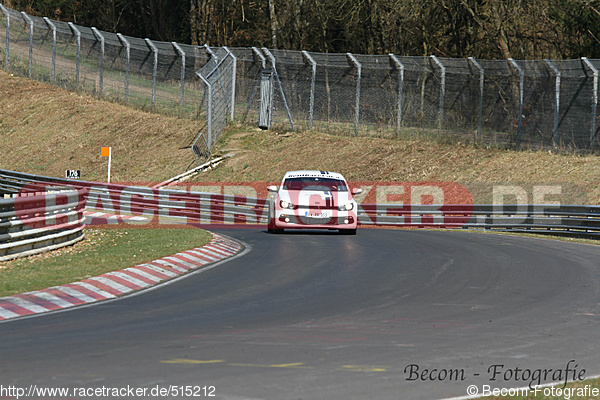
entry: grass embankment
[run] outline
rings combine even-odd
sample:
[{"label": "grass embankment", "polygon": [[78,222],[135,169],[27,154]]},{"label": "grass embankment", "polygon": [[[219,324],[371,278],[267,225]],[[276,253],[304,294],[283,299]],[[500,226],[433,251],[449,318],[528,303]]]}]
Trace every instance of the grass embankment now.
[{"label": "grass embankment", "polygon": [[476,203],[489,202],[490,186],[501,184],[523,185],[529,191],[533,185],[562,184],[561,200],[592,204],[600,204],[600,172],[598,156],[589,154],[558,153],[550,151],[516,151],[463,143],[447,143],[440,135],[408,129],[397,140],[371,137],[334,136],[321,132],[308,131],[279,133],[236,125],[220,142],[223,153],[232,152],[237,155],[216,168],[194,178],[201,181],[278,181],[287,170],[304,169],[329,170],[342,172],[349,181],[406,182],[458,182],[471,191]]},{"label": "grass embankment", "polygon": [[210,233],[199,229],[168,228],[146,229],[121,227],[99,228],[94,227],[85,229],[85,240],[71,246],[50,252],[6,262],[0,262],[0,297],[46,288],[52,286],[69,283],[147,262],[201,246],[209,242],[212,237]]},{"label": "grass embankment", "polygon": [[82,179],[92,181],[105,181],[107,177],[107,159],[100,156],[100,147],[112,147],[112,165],[111,178],[112,182],[137,181],[160,181],[183,172],[195,158],[188,147],[202,126],[201,122],[149,113],[119,104],[100,100],[91,96],[68,91],[23,78],[9,75],[0,70],[0,145],[3,151],[0,161],[0,168],[56,177],[64,177],[66,169],[81,169]]}]

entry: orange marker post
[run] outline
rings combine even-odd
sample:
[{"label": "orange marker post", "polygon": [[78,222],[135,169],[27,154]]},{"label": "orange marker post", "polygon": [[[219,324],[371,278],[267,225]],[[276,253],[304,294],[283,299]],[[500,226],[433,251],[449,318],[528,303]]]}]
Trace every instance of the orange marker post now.
[{"label": "orange marker post", "polygon": [[107,182],[110,183],[111,173],[111,157],[112,153],[111,151],[111,147],[101,147],[101,156],[104,157],[108,157],[108,178]]}]

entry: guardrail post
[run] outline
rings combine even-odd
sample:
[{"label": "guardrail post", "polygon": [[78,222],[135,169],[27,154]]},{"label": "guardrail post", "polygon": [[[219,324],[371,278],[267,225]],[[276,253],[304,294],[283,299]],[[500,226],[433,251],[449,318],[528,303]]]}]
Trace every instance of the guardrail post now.
[{"label": "guardrail post", "polygon": [[315,96],[316,76],[317,64],[314,60],[312,56],[306,51],[301,51],[304,58],[311,66],[311,87],[310,91],[309,112],[309,129],[313,129],[314,109]]},{"label": "guardrail post", "polygon": [[405,68],[403,62],[402,64],[395,54],[390,53],[389,56],[392,61],[394,66],[398,71],[398,90],[397,97],[398,95],[397,106],[397,132],[400,133],[401,126],[402,122],[402,103],[404,80],[404,72]]},{"label": "guardrail post", "polygon": [[33,32],[34,28],[32,19],[24,12],[20,12],[23,18],[29,25],[30,34],[29,35],[29,53],[28,74],[28,78],[30,78],[31,80],[32,73],[32,69],[33,47]]},{"label": "guardrail post", "polygon": [[585,57],[580,58],[588,67],[593,73],[593,83],[592,106],[592,110],[590,132],[590,148],[594,148],[594,142],[596,134],[596,118],[598,98],[598,82],[599,74],[598,69]]},{"label": "guardrail post", "polygon": [[43,18],[46,24],[52,31],[52,58],[51,75],[51,79],[54,84],[55,80],[55,76],[56,58],[56,27],[54,23],[47,17]]},{"label": "guardrail post", "polygon": [[79,85],[80,77],[80,69],[81,47],[81,33],[77,27],[71,22],[67,22],[71,30],[74,34],[76,38],[76,45],[77,49],[76,54],[76,82],[77,86]]},{"label": "guardrail post", "polygon": [[225,46],[223,47],[230,57],[232,57],[232,77],[231,86],[232,84],[231,92],[231,96],[230,117],[230,121],[234,120],[235,103],[236,89],[237,66],[237,57],[230,51],[228,47]]},{"label": "guardrail post", "polygon": [[131,50],[130,42],[121,34],[117,32],[117,36],[122,46],[125,48],[126,52],[125,75],[125,101],[128,101],[129,91],[129,86],[130,64],[130,48]]},{"label": "guardrail post", "polygon": [[153,72],[152,95],[152,103],[153,107],[155,106],[156,96],[156,88],[157,74],[158,54],[158,50],[154,44],[150,39],[146,38],[145,41],[149,49],[152,51],[153,55]]},{"label": "guardrail post", "polygon": [[1,4],[0,5],[0,9],[2,10],[6,17],[6,32],[5,53],[5,69],[7,69],[8,71],[9,62],[10,32],[10,15],[7,9]]},{"label": "guardrail post", "polygon": [[484,70],[478,62],[472,57],[468,57],[468,60],[478,69],[479,73],[479,92],[478,111],[477,134],[477,141],[480,142],[482,138],[482,112],[483,108],[484,86]]},{"label": "guardrail post", "polygon": [[554,110],[553,133],[553,146],[556,147],[558,146],[558,131],[559,121],[560,103],[561,81],[561,72],[550,60],[546,59],[544,60],[550,68],[555,74],[555,99]]},{"label": "guardrail post", "polygon": [[357,70],[356,88],[355,99],[355,136],[359,135],[358,134],[359,117],[360,109],[360,91],[361,85],[362,65],[358,61],[354,55],[348,52],[346,55],[351,66],[355,67]]},{"label": "guardrail post", "polygon": [[507,59],[519,73],[519,96],[518,103],[517,130],[516,147],[519,148],[521,144],[522,130],[522,119],[524,95],[524,71],[521,66],[517,64],[515,60],[511,58]]},{"label": "guardrail post", "polygon": [[100,42],[101,46],[100,72],[99,73],[99,94],[102,94],[103,88],[104,63],[105,53],[105,39],[104,37],[98,29],[94,27],[91,28],[91,29],[96,39]]},{"label": "guardrail post", "polygon": [[446,78],[446,68],[441,62],[435,55],[431,55],[430,58],[440,69],[440,79],[441,79],[439,99],[438,122],[438,129],[442,129],[443,120],[444,114],[445,88]]}]

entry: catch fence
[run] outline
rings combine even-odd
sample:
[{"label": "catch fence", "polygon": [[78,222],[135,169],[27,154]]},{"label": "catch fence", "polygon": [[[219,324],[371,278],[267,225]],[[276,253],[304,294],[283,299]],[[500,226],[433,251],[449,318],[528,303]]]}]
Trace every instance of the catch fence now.
[{"label": "catch fence", "polygon": [[432,134],[440,138],[515,147],[589,149],[598,146],[598,85],[600,60],[579,59],[565,60],[494,60],[458,59],[427,56],[336,54],[256,48],[216,48],[208,46],[196,46],[131,37],[44,18],[34,17],[0,5],[0,65],[7,71],[71,89],[84,91],[149,110],[199,120],[200,135],[189,139],[197,160],[208,155],[231,119],[245,121],[265,128],[300,129],[316,128],[344,135],[363,135],[383,137],[409,137]]}]

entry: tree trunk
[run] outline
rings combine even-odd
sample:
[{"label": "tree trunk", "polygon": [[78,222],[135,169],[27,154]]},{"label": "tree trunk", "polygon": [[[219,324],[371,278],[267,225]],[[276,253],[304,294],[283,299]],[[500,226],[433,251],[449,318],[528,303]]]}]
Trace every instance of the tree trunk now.
[{"label": "tree trunk", "polygon": [[269,0],[269,10],[271,30],[272,48],[275,49],[277,48],[278,30],[278,25],[275,6],[275,0]]}]

